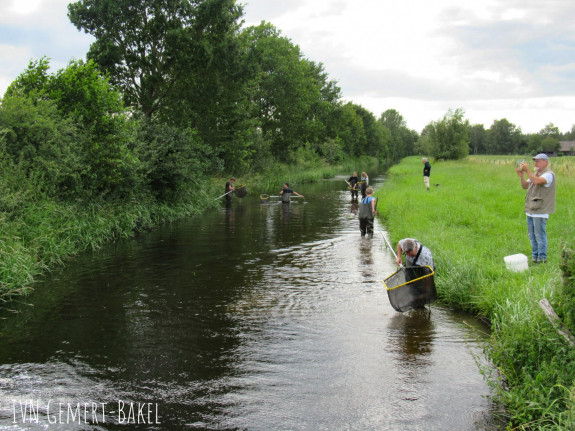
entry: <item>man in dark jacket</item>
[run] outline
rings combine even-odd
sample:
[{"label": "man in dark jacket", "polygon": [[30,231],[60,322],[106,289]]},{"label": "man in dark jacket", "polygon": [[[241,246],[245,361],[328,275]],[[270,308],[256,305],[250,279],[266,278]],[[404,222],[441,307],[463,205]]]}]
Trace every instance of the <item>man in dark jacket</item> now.
[{"label": "man in dark jacket", "polygon": [[424,179],[424,183],[428,192],[430,189],[430,174],[431,166],[427,158],[422,158],[422,162],[424,165],[423,173]]}]

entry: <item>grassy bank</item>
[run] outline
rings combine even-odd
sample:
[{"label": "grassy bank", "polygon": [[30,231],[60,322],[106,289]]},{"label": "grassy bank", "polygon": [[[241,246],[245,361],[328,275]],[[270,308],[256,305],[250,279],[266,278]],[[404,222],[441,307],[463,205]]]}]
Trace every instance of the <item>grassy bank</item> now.
[{"label": "grassy bank", "polygon": [[[126,201],[119,200],[102,202],[56,201],[39,192],[33,181],[22,178],[17,180],[0,176],[0,187],[2,191],[0,198],[0,302],[5,302],[16,296],[28,293],[39,278],[47,271],[63,264],[73,256],[84,251],[97,249],[104,244],[120,238],[130,237],[141,231],[151,229],[160,224],[202,212],[208,207],[222,204],[214,199],[223,193],[225,179],[215,178],[178,195],[176,199],[169,202],[159,202],[148,196],[143,196]],[[266,193],[279,191],[286,180],[296,185],[343,173],[347,174],[360,166],[372,165],[377,162],[371,157],[347,162],[339,166],[330,166],[316,160],[304,161],[290,166],[275,164],[264,172],[238,177],[238,183],[247,184],[250,193]]]},{"label": "grassy bank", "polygon": [[564,291],[560,267],[562,251],[566,244],[572,246],[575,235],[575,222],[572,208],[575,197],[575,173],[573,169],[574,158],[557,158],[557,213],[552,215],[548,223],[549,251],[548,263],[536,266],[523,273],[515,273],[507,271],[503,258],[519,252],[531,257],[523,210],[525,193],[514,170],[515,162],[522,157],[471,157],[464,161],[437,162],[432,164],[431,191],[427,192],[423,183],[421,158],[412,157],[391,168],[388,180],[376,194],[380,199],[379,212],[394,242],[404,237],[418,238],[433,251],[438,271],[436,282],[441,300],[450,306],[475,313],[491,322],[493,332],[487,352],[498,370],[490,376],[499,400],[505,404],[511,429],[575,429],[575,352],[548,322],[537,302],[546,297],[561,311],[569,301]]}]

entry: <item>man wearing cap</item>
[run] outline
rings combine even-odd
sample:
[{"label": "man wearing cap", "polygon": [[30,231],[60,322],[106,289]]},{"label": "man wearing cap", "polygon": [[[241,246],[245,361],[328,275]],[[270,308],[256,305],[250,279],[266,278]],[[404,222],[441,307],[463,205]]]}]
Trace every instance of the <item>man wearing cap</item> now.
[{"label": "man wearing cap", "polygon": [[532,247],[532,263],[545,263],[547,259],[547,243],[546,224],[550,214],[555,212],[555,194],[556,186],[555,175],[548,167],[548,156],[542,153],[533,157],[535,165],[534,172],[531,171],[526,163],[522,163],[516,170],[521,179],[521,184],[522,188],[527,190],[525,202],[525,213],[527,217],[528,234]]}]

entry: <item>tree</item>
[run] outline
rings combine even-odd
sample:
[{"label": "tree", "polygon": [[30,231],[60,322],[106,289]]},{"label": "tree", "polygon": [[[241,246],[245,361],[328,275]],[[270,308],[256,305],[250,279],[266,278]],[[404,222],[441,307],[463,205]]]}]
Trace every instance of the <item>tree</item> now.
[{"label": "tree", "polygon": [[15,79],[8,87],[5,93],[6,97],[16,96],[38,98],[42,98],[49,80],[49,76],[48,71],[50,67],[48,58],[43,57],[35,61],[30,61],[26,70]]},{"label": "tree", "polygon": [[470,127],[470,152],[473,154],[485,154],[487,145],[487,132],[482,124],[477,124]]},{"label": "tree", "polygon": [[411,131],[406,127],[406,122],[396,109],[389,109],[382,114],[379,121],[384,127],[388,129],[391,135],[391,139],[389,143],[389,158],[394,161],[415,153],[415,144],[418,138],[418,133]]},{"label": "tree", "polygon": [[488,132],[487,149],[487,154],[515,154],[519,151],[521,140],[521,129],[517,127],[506,119],[499,120],[496,120],[490,128]]},{"label": "tree", "polygon": [[460,107],[454,111],[450,109],[443,119],[439,121],[431,123],[432,127],[430,129],[429,137],[431,145],[432,156],[438,159],[460,159],[467,156],[469,151],[469,121],[464,119],[464,112]]},{"label": "tree", "polygon": [[304,58],[298,46],[294,45],[288,38],[281,36],[281,32],[268,22],[261,25],[247,28],[242,36],[246,39],[247,58],[246,62],[250,65],[250,97],[253,108],[252,114],[256,124],[262,130],[264,139],[270,143],[270,147],[274,156],[285,156],[286,150],[292,152],[307,143],[317,146],[326,141],[328,137],[335,138],[333,134],[329,137],[326,125],[339,99],[339,88],[327,78],[322,66]]},{"label": "tree", "polygon": [[51,195],[62,197],[79,194],[82,190],[81,175],[85,169],[81,155],[75,145],[80,136],[73,120],[62,115],[58,110],[57,105],[54,101],[43,99],[36,100],[24,94],[11,94],[3,98],[0,110],[0,146],[13,164],[19,166],[27,176],[38,179],[38,184],[41,189]]},{"label": "tree", "polygon": [[144,182],[155,197],[163,200],[168,199],[175,200],[189,190],[201,186],[199,177],[202,172],[206,172],[212,167],[210,163],[213,157],[213,150],[198,139],[197,132],[191,129],[184,130],[161,123],[155,120],[145,120],[137,122],[136,137],[133,143],[133,151],[142,164],[143,178]]},{"label": "tree", "polygon": [[433,124],[429,124],[424,127],[416,143],[415,148],[416,153],[422,155],[432,155],[432,149],[431,134],[434,126]]},{"label": "tree", "polygon": [[362,120],[366,137],[366,145],[363,153],[372,156],[382,159],[387,156],[388,150],[388,142],[390,138],[382,124],[379,122],[371,112],[359,105],[353,104],[354,108],[357,114]]},{"label": "tree", "polygon": [[234,23],[241,15],[241,8],[232,0],[80,0],[68,6],[70,20],[79,29],[93,35],[97,39],[90,48],[88,58],[93,59],[102,69],[110,74],[111,80],[123,93],[127,104],[141,110],[149,118],[164,105],[178,82],[189,74],[194,74],[194,66],[201,65],[202,55],[208,48],[205,43],[206,38],[214,38],[229,31],[228,24],[219,12],[225,11],[224,16],[231,16]]},{"label": "tree", "polygon": [[541,143],[541,152],[554,152],[558,151],[560,147],[560,143],[558,139],[554,137],[550,136],[544,137]]},{"label": "tree", "polygon": [[367,141],[366,133],[362,119],[357,113],[353,104],[352,103],[348,103],[338,108],[334,113],[337,120],[334,123],[336,127],[331,133],[335,132],[335,137],[340,140],[343,146],[343,150],[348,156],[356,157],[365,154],[364,152]]},{"label": "tree", "polygon": [[[7,92],[8,97],[28,100],[20,112],[33,113],[32,105],[38,106],[42,115],[36,114],[45,121],[55,124],[68,121],[74,124],[73,143],[68,144],[77,155],[75,159],[77,176],[81,177],[82,189],[100,195],[112,192],[117,193],[126,193],[131,190],[137,163],[128,148],[129,134],[128,117],[123,105],[121,96],[100,73],[93,62],[73,61],[65,68],[52,75],[47,74],[49,65],[46,59],[30,63],[26,71],[19,76],[10,86]],[[32,153],[30,160],[37,160],[46,145],[52,145],[47,137],[45,144],[40,136],[37,144],[28,147],[23,136],[21,145],[26,145],[29,153],[34,146],[38,151]],[[35,125],[26,132],[26,136],[38,129]],[[55,120],[54,108],[60,120]],[[47,131],[46,136],[53,136],[51,132]],[[63,139],[63,145],[68,140]],[[51,108],[46,102],[50,102]]]},{"label": "tree", "polygon": [[550,137],[554,138],[558,140],[561,136],[561,134],[558,127],[554,126],[553,123],[548,123],[539,133],[543,138]]},{"label": "tree", "polygon": [[215,150],[213,157],[219,161],[224,161],[222,167],[229,171],[240,172],[247,169],[250,162],[256,155],[255,141],[259,138],[251,115],[251,106],[249,96],[251,90],[250,73],[252,67],[247,60],[247,48],[241,35],[239,19],[242,11],[233,0],[204,0],[198,2],[194,24],[191,30],[193,43],[190,49],[191,56],[181,58],[185,63],[185,74],[175,83],[172,91],[159,115],[163,122],[185,129],[192,127],[198,131],[198,137]]}]

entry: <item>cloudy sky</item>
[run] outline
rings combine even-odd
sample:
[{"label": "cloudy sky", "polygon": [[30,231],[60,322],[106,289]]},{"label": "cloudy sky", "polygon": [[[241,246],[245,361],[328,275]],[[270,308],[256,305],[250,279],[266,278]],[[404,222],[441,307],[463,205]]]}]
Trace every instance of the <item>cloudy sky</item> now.
[{"label": "cloudy sky", "polygon": [[[307,58],[323,64],[330,77],[338,82],[344,98],[365,107],[378,116],[387,109],[397,109],[411,128],[419,131],[430,122],[441,119],[449,109],[462,108],[472,124],[484,124],[487,129],[495,120],[506,118],[527,133],[537,132],[551,122],[564,133],[575,124],[575,3],[571,0],[483,0],[479,2],[451,0],[243,0],[245,25],[255,25],[264,20],[272,23],[301,48]],[[0,94],[24,70],[31,59],[48,56],[54,69],[64,67],[71,58],[83,58],[93,38],[75,29],[66,16],[68,0],[0,0]]]}]

